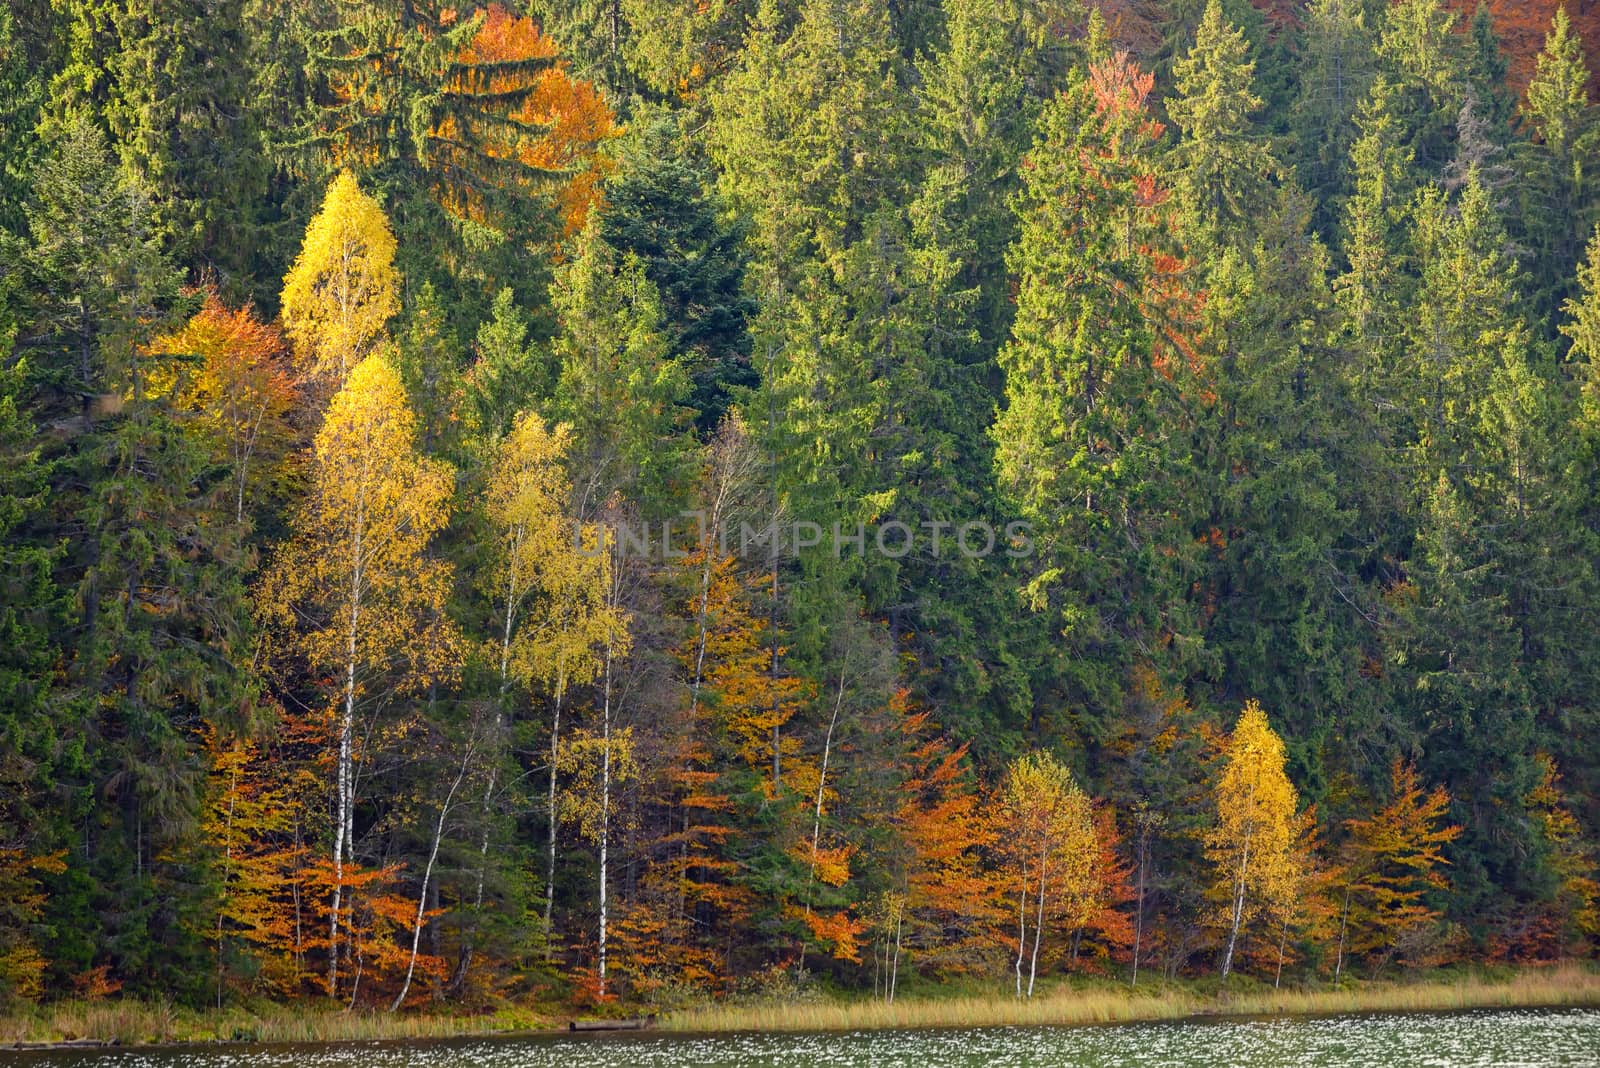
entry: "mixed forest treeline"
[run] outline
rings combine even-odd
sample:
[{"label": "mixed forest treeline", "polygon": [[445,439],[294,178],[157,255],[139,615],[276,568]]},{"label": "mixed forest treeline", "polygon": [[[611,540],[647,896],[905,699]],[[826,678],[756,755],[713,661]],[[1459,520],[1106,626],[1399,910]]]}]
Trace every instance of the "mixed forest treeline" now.
[{"label": "mixed forest treeline", "polygon": [[[1069,0],[544,0],[472,10],[428,0],[8,0],[0,38],[0,997],[316,998],[380,1009],[557,998],[674,1001],[830,981],[891,999],[908,977],[982,976],[1022,997],[1063,971],[1143,978],[1233,972],[1298,983],[1464,960],[1551,961],[1596,949],[1600,810],[1600,129],[1581,37],[1562,9],[1461,10],[1440,0],[1180,1],[1081,7]],[[922,533],[907,552],[735,552],[708,531],[802,522],[827,530],[897,523]],[[1027,522],[1031,552],[952,552],[954,530]],[[631,552],[619,531],[677,523],[661,553]],[[1500,32],[1534,44],[1508,59]]]}]

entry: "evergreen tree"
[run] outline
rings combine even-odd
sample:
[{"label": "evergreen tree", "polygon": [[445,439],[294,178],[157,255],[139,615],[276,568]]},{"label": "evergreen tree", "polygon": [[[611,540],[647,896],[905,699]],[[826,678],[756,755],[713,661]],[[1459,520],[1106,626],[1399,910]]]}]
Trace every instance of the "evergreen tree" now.
[{"label": "evergreen tree", "polygon": [[1460,17],[1441,0],[1399,0],[1387,11],[1376,48],[1380,70],[1391,92],[1385,104],[1402,129],[1401,144],[1411,149],[1413,165],[1429,175],[1439,175],[1454,154],[1453,128],[1467,89],[1466,39],[1455,33]]},{"label": "evergreen tree", "polygon": [[1590,163],[1600,142],[1600,133],[1588,95],[1589,76],[1580,39],[1573,32],[1564,7],[1558,9],[1527,92],[1521,115],[1531,139],[1518,146],[1518,237],[1525,246],[1524,258],[1530,275],[1530,297],[1537,321],[1554,325],[1556,312],[1573,293],[1577,267],[1594,217],[1595,181]]},{"label": "evergreen tree", "polygon": [[619,493],[640,504],[650,519],[671,515],[684,492],[689,440],[684,434],[688,411],[680,406],[689,389],[685,368],[670,355],[659,294],[635,256],[621,256],[600,237],[598,220],[593,219],[578,241],[572,260],[558,274],[552,300],[562,328],[554,347],[560,370],[550,408],[555,416],[573,428],[573,475],[579,517],[589,521]]},{"label": "evergreen tree", "polygon": [[491,308],[491,317],[482,323],[477,331],[474,349],[475,357],[463,383],[468,407],[468,432],[476,446],[491,444],[511,429],[516,415],[546,405],[554,387],[554,376],[540,347],[529,344],[529,319],[517,304],[514,292],[508,287],[497,294]]},{"label": "evergreen tree", "polygon": [[675,122],[664,114],[641,117],[620,157],[620,174],[608,184],[600,226],[603,240],[621,254],[637,256],[648,280],[655,286],[662,302],[663,325],[670,333],[673,358],[685,367],[694,385],[689,400],[702,433],[708,433],[720,423],[734,393],[755,383],[749,360],[747,325],[753,304],[743,290],[745,263],[742,227],[724,222],[725,211],[710,185],[714,178],[685,154]]},{"label": "evergreen tree", "polygon": [[63,5],[72,47],[66,66],[54,79],[51,122],[69,122],[74,115],[97,125],[152,197],[152,219],[175,239],[180,255],[220,268],[230,285],[239,284],[260,266],[253,256],[257,207],[266,191],[267,170],[247,86],[248,67],[237,60],[246,50],[242,0],[217,4],[180,0],[75,0]]},{"label": "evergreen tree", "polygon": [[101,135],[82,119],[61,127],[36,178],[25,270],[34,302],[23,309],[22,346],[37,369],[36,413],[61,429],[65,440],[51,452],[50,488],[65,544],[52,579],[75,596],[61,695],[53,701],[61,737],[73,737],[81,754],[61,782],[79,836],[51,899],[49,921],[75,933],[55,948],[55,967],[80,971],[102,963],[138,990],[193,990],[200,944],[188,919],[204,887],[183,859],[197,824],[203,771],[193,749],[201,717],[236,721],[250,700],[250,684],[240,671],[247,620],[242,579],[249,562],[231,505],[228,480],[216,478],[208,448],[160,385],[179,371],[172,358],[149,352],[146,342],[178,307],[178,274],[165,254],[143,188],[111,160]]},{"label": "evergreen tree", "polygon": [[1358,0],[1313,0],[1307,11],[1300,48],[1299,94],[1294,105],[1294,163],[1298,182],[1315,198],[1317,230],[1331,234],[1340,201],[1349,191],[1351,150],[1358,133],[1355,119],[1358,107],[1368,94],[1375,69],[1375,35]]},{"label": "evergreen tree", "polygon": [[1022,231],[1011,253],[1011,267],[1019,277],[1016,325],[999,361],[1006,375],[1006,404],[994,428],[1001,484],[1034,525],[1039,555],[1030,595],[1061,622],[1067,706],[1087,718],[1085,733],[1105,731],[1103,719],[1118,705],[1134,649],[1155,647],[1148,637],[1159,630],[1173,635],[1169,653],[1181,660],[1190,628],[1182,592],[1190,553],[1183,534],[1191,482],[1185,436],[1189,368],[1180,324],[1187,311],[1170,273],[1177,265],[1157,251],[1167,244],[1154,151],[1156,132],[1144,107],[1153,80],[1119,56],[1094,67],[1045,110],[1018,203]]},{"label": "evergreen tree", "polygon": [[1198,251],[1250,243],[1249,224],[1263,208],[1278,168],[1270,150],[1251,131],[1251,116],[1264,103],[1252,90],[1254,68],[1243,33],[1224,21],[1221,0],[1208,0],[1192,49],[1173,65],[1176,95],[1167,102],[1168,112],[1184,135],[1174,150],[1173,166],[1177,193],[1190,217],[1186,232]]}]

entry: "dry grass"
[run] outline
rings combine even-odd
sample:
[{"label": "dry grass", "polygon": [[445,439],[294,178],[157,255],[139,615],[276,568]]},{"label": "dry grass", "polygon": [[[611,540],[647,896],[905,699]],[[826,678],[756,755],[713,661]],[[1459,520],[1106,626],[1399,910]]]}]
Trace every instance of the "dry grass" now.
[{"label": "dry grass", "polygon": [[751,1004],[704,1007],[673,1014],[664,1026],[684,1031],[831,1031],[874,1029],[1082,1024],[1176,1019],[1201,1015],[1297,1015],[1454,1010],[1507,1007],[1545,1007],[1600,1004],[1600,973],[1574,966],[1520,973],[1503,979],[1476,976],[1389,983],[1369,983],[1338,990],[1297,991],[1269,989],[1209,994],[1181,986],[1134,991],[1125,988],[1061,989],[1027,1001],[1006,994],[944,998],[908,998],[889,1004],[879,1001]]},{"label": "dry grass", "polygon": [[[1090,988],[1062,987],[1022,1002],[1006,993],[905,997],[891,1005],[876,1001],[775,1002],[710,1006],[674,1013],[663,1022],[667,1029],[683,1031],[830,1031],[874,1029],[1084,1024],[1178,1019],[1202,1015],[1301,1015],[1600,1005],[1600,972],[1574,965],[1498,976],[1460,975],[1401,982],[1355,984],[1342,989],[1274,991],[1263,986],[1219,992],[1193,985],[1149,986],[1134,990],[1109,984]],[[0,1048],[13,1043],[91,1039],[128,1045],[216,1041],[311,1042],[437,1038],[547,1029],[560,1024],[556,1018],[531,1011],[508,1011],[485,1017],[342,1012],[303,1005],[193,1012],[160,1002],[108,1000],[56,1002],[0,1020]]]},{"label": "dry grass", "polygon": [[173,1008],[169,1003],[129,1000],[53,1002],[24,1014],[0,1018],[0,1047],[19,1042],[54,1042],[84,1038],[127,1045],[244,1040],[268,1042],[327,1042],[381,1039],[423,1039],[545,1029],[555,1026],[556,1019],[530,1012],[506,1012],[488,1016],[355,1013],[301,1006],[272,1006],[259,1013],[238,1009],[193,1011]]}]

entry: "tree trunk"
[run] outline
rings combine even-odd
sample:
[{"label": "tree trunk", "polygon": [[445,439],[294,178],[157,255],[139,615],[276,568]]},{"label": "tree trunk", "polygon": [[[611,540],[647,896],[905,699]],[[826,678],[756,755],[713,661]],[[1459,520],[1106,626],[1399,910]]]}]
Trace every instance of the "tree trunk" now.
[{"label": "tree trunk", "polygon": [[1288,923],[1285,919],[1280,934],[1277,965],[1274,986],[1275,990],[1280,988],[1286,945]]},{"label": "tree trunk", "polygon": [[1040,859],[1038,903],[1027,990],[1027,997],[1031,999],[1034,989],[1038,957],[1042,939],[1042,926],[1045,906],[1047,874],[1046,859],[1048,842],[1041,846]]},{"label": "tree trunk", "polygon": [[810,916],[820,842],[820,823],[825,790],[825,782],[831,756],[831,744],[842,703],[846,683],[845,672],[841,671],[836,698],[825,737],[824,751],[819,773],[819,779],[815,798],[813,834],[812,838],[805,913]]},{"label": "tree trunk", "polygon": [[453,799],[465,776],[471,757],[470,747],[440,809],[429,855],[425,868],[413,925],[409,960],[402,986],[389,1010],[391,1014],[398,1011],[409,992],[417,959],[431,877],[441,845],[443,830],[453,803]]},{"label": "tree trunk", "polygon": [[358,495],[352,529],[353,544],[349,612],[347,635],[343,716],[341,720],[337,764],[337,821],[333,854],[334,882],[330,919],[329,954],[329,997],[337,997],[340,913],[343,902],[343,876],[346,851],[353,848],[353,779],[352,756],[354,717],[355,676],[362,590],[364,534],[364,488]]},{"label": "tree trunk", "polygon": [[605,657],[603,691],[603,726],[601,816],[600,824],[598,905],[599,919],[598,942],[598,992],[602,998],[605,994],[608,958],[608,873],[609,851],[609,813],[611,758],[611,732],[612,646],[608,640]]},{"label": "tree trunk", "polygon": [[1245,889],[1249,848],[1248,836],[1243,845],[1233,904],[1230,933],[1221,971],[1222,978],[1226,979],[1231,972],[1237,940],[1242,920],[1242,916],[1245,899]]},{"label": "tree trunk", "polygon": [[1138,874],[1134,940],[1132,951],[1130,986],[1136,987],[1142,940],[1142,934],[1146,880],[1146,869],[1148,858],[1148,832],[1142,830],[1139,842],[1138,855]]},{"label": "tree trunk", "polygon": [[564,676],[558,683],[554,702],[550,749],[547,809],[548,817],[548,834],[546,866],[546,891],[543,922],[546,961],[550,961],[553,950],[553,905],[557,842],[557,762],[559,754],[559,734],[561,719],[561,705],[564,689]]},{"label": "tree trunk", "polygon": [[1015,964],[1015,996],[1019,999],[1023,997],[1022,982],[1022,963],[1025,955],[1026,939],[1026,919],[1027,881],[1026,864],[1024,860],[1022,871],[1021,886],[1019,896],[1019,935],[1018,952]]},{"label": "tree trunk", "polygon": [[904,906],[902,903],[896,917],[894,948],[889,980],[888,1000],[891,1005],[894,1001],[897,987],[898,964],[901,953],[903,926],[903,912]]},{"label": "tree trunk", "polygon": [[1341,913],[1341,923],[1336,957],[1335,982],[1339,982],[1342,972],[1342,965],[1346,941],[1348,917],[1350,902],[1350,887],[1346,885]]}]

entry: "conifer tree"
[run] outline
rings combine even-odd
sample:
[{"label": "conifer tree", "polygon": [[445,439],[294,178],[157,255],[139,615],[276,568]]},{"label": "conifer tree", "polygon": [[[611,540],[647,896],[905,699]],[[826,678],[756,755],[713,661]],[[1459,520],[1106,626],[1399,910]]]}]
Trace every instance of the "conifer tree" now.
[{"label": "conifer tree", "polygon": [[177,360],[150,350],[151,335],[172,325],[183,307],[177,273],[165,251],[146,190],[111,158],[101,135],[85,121],[73,120],[54,134],[49,156],[36,174],[29,243],[19,266],[30,284],[19,345],[33,367],[33,417],[50,419],[62,437],[52,451],[48,486],[66,525],[29,541],[41,548],[55,546],[53,584],[74,594],[54,729],[77,750],[60,784],[81,850],[64,877],[75,893],[51,895],[51,921],[77,933],[56,947],[61,968],[77,972],[102,964],[131,981],[130,990],[188,989],[180,979],[200,948],[185,921],[199,888],[184,878],[181,861],[200,815],[193,732],[202,716],[231,721],[248,699],[251,683],[241,670],[246,623],[243,578],[249,563],[226,480],[211,477],[211,451],[163,386],[178,374]]},{"label": "conifer tree", "polygon": [[1358,134],[1354,116],[1368,93],[1375,70],[1375,35],[1359,0],[1313,0],[1307,10],[1302,39],[1298,97],[1295,101],[1293,123],[1295,148],[1292,156],[1298,181],[1316,200],[1318,229],[1326,234],[1333,229],[1332,210],[1348,189],[1352,146]]},{"label": "conifer tree", "polygon": [[1553,323],[1556,311],[1574,291],[1575,273],[1590,229],[1595,220],[1593,158],[1600,141],[1600,131],[1588,93],[1589,75],[1581,41],[1573,31],[1564,6],[1556,13],[1522,108],[1522,120],[1531,138],[1518,146],[1519,237],[1527,245],[1524,255],[1530,275],[1530,297],[1541,322]]},{"label": "conifer tree", "polygon": [[1342,901],[1335,975],[1340,974],[1346,954],[1369,957],[1376,973],[1402,949],[1409,937],[1437,921],[1440,914],[1430,906],[1429,898],[1449,885],[1442,868],[1449,863],[1442,850],[1461,835],[1462,827],[1443,824],[1451,799],[1442,786],[1426,792],[1413,765],[1396,758],[1390,768],[1387,803],[1369,816],[1345,821],[1349,837],[1342,851]]},{"label": "conifer tree", "polygon": [[1244,34],[1224,19],[1221,0],[1208,0],[1192,49],[1173,66],[1176,95],[1167,102],[1168,112],[1182,134],[1173,158],[1175,190],[1191,219],[1185,232],[1200,250],[1249,244],[1250,223],[1262,210],[1279,165],[1251,128],[1252,116],[1264,103],[1251,86],[1255,69]]},{"label": "conifer tree", "polygon": [[1177,577],[1185,565],[1182,546],[1190,459],[1178,428],[1189,420],[1183,399],[1189,380],[1187,321],[1192,309],[1175,277],[1180,263],[1166,253],[1165,191],[1153,149],[1161,131],[1144,109],[1153,82],[1121,53],[1092,68],[1047,108],[1027,163],[1024,191],[1017,201],[1022,226],[1009,260],[1019,278],[1016,324],[998,360],[1006,376],[1006,404],[993,429],[1001,484],[1034,526],[1038,568],[1029,595],[1061,621],[1073,697],[1098,715],[1109,713],[1128,667],[1124,655],[1150,627],[1183,634],[1188,627]]},{"label": "conifer tree", "polygon": [[571,261],[558,273],[552,298],[562,328],[553,348],[560,367],[551,408],[557,417],[572,426],[575,442],[573,465],[578,517],[589,520],[619,492],[642,504],[652,518],[684,492],[688,441],[683,433],[689,413],[680,405],[690,389],[684,366],[671,356],[659,292],[646,276],[638,257],[621,255],[602,238],[598,219],[591,221],[577,241]]}]

